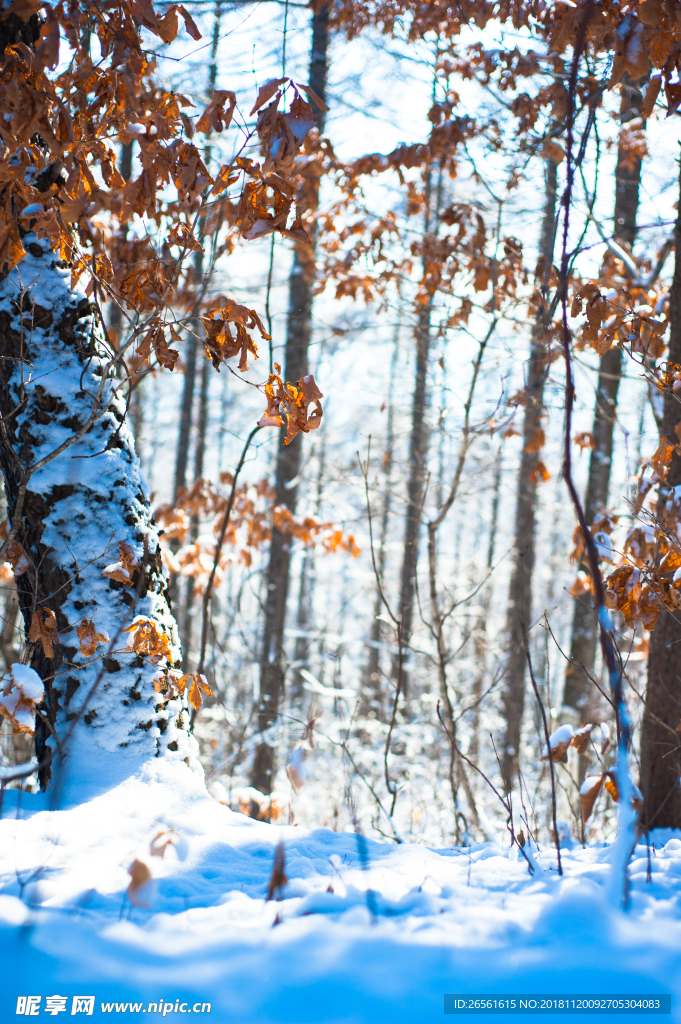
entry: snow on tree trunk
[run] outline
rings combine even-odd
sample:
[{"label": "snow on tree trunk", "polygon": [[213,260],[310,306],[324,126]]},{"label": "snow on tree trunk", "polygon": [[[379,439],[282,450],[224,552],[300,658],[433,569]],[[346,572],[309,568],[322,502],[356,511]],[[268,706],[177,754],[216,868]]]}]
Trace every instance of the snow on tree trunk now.
[{"label": "snow on tree trunk", "polygon": [[[131,774],[148,758],[193,759],[196,743],[187,733],[188,715],[179,697],[164,702],[154,689],[155,664],[125,649],[130,635],[122,632],[136,616],[147,616],[168,637],[172,658],[179,663],[180,652],[161,564],[156,527],[153,523],[122,399],[113,395],[116,382],[97,315],[82,289],[70,287],[70,269],[32,232],[23,239],[28,256],[0,282],[0,459],[4,475],[10,523],[21,500],[22,482],[28,477],[17,537],[31,564],[17,580],[19,599],[27,632],[37,609],[52,610],[60,638],[50,659],[40,642],[29,644],[30,663],[45,683],[46,695],[35,738],[43,788],[64,767],[70,782],[87,779],[107,784]],[[121,543],[129,546],[139,567],[132,573],[131,587],[104,575],[102,570],[121,559]],[[82,654],[75,629],[84,618],[94,621],[95,631],[109,636],[91,659]],[[95,411],[92,426],[52,460],[53,451],[83,430]]]}]

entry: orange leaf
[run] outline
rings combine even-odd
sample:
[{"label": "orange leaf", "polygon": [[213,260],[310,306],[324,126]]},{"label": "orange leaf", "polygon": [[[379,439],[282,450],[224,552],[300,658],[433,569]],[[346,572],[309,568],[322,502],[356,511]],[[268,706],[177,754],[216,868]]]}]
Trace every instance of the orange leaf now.
[{"label": "orange leaf", "polygon": [[529,441],[525,447],[525,452],[538,452],[545,445],[545,433],[543,429],[537,428]]},{"label": "orange leaf", "polygon": [[212,697],[212,691],[204,675],[194,674],[186,678],[192,678],[192,682],[189,690],[188,697],[189,704],[198,712],[203,702],[201,691]]},{"label": "orange leaf", "polygon": [[157,625],[145,616],[138,616],[129,627],[123,630],[124,633],[131,633],[128,643],[128,649],[134,650],[137,655],[142,656],[147,655],[153,664],[158,664],[163,658],[172,663],[172,655],[167,636],[158,630]]},{"label": "orange leaf", "polygon": [[87,657],[92,657],[96,652],[99,643],[104,643],[109,641],[109,636],[105,633],[98,633],[95,629],[94,620],[89,620],[84,617],[81,622],[76,628],[76,633],[80,642],[80,650],[83,655]]},{"label": "orange leaf", "polygon": [[533,469],[530,473],[528,478],[533,485],[536,486],[550,479],[550,475],[543,461],[538,461]]},{"label": "orange leaf", "polygon": [[572,744],[577,750],[579,754],[584,754],[588,748],[591,737],[591,734],[594,727],[594,723],[586,723],[575,731],[572,740]]},{"label": "orange leaf", "polygon": [[605,774],[600,776],[590,776],[585,779],[580,788],[580,801],[583,821],[586,822],[591,815],[605,778]]},{"label": "orange leaf", "polygon": [[131,881],[128,887],[126,894],[131,903],[140,907],[146,907],[150,906],[150,894],[149,889],[144,890],[152,880],[152,875],[147,865],[142,861],[135,859],[129,868],[128,873],[131,877]]},{"label": "orange leaf", "polygon": [[664,479],[675,447],[664,434],[657,449],[649,461],[651,465],[659,477]]},{"label": "orange leaf", "polygon": [[54,612],[50,608],[42,607],[33,613],[27,639],[34,643],[41,641],[44,655],[50,659],[54,659],[54,643],[59,641],[56,617]]},{"label": "orange leaf", "polygon": [[284,77],[279,79],[271,79],[264,83],[259,89],[257,98],[251,111],[249,116],[252,116],[278,92],[279,88],[286,80]]},{"label": "orange leaf", "polygon": [[140,565],[135,559],[133,549],[127,544],[119,541],[120,561],[112,564],[106,567],[102,570],[103,575],[111,579],[124,584],[128,588],[133,587],[133,576],[136,571],[140,569]]},{"label": "orange leaf", "polygon": [[212,131],[221,132],[230,125],[236,104],[236,97],[233,91],[216,90],[210,103],[199,119],[196,125],[196,131],[208,134]]}]

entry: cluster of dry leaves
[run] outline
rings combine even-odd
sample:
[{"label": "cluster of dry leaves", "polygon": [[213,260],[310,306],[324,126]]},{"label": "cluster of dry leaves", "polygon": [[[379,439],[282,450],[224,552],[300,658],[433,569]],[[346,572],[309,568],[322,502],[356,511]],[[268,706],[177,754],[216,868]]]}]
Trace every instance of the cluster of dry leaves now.
[{"label": "cluster of dry leaves", "polygon": [[[563,724],[550,737],[550,751],[545,748],[540,760],[546,761],[550,760],[556,764],[567,764],[569,749],[574,748],[579,755],[586,755],[590,748],[594,751],[601,765],[603,758],[610,746],[610,732],[608,724],[589,722],[574,730],[570,724]],[[592,814],[603,785],[614,802],[619,804],[621,797],[617,775],[615,768],[602,768],[599,774],[586,776],[580,787],[580,805],[583,823],[586,823]],[[638,788],[633,786],[632,805],[639,815],[642,810],[642,798]]]},{"label": "cluster of dry leaves", "polygon": [[[352,536],[330,522],[322,522],[312,517],[296,518],[287,507],[276,502],[276,492],[264,478],[255,484],[245,483],[236,486],[224,540],[238,552],[239,559],[246,565],[251,564],[254,551],[269,541],[273,528],[310,546],[319,542],[325,553],[346,552],[357,558],[360,550]],[[200,536],[186,544],[192,520],[211,524],[214,535],[220,534],[230,501],[230,491],[216,488],[210,481],[201,478],[189,489],[180,489],[177,505],[163,504],[154,511],[155,520],[162,528],[161,547],[164,563],[171,573],[194,577],[200,591],[215,560],[215,543]],[[220,476],[221,485],[231,489],[233,478],[228,472]],[[229,557],[223,555],[217,568],[219,574],[224,570]]]}]

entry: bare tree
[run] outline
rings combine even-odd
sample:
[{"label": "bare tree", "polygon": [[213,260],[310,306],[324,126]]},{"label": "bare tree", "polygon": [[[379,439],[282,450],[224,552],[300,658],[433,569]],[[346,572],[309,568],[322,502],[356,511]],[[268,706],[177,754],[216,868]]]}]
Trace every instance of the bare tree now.
[{"label": "bare tree", "polygon": [[[643,825],[647,828],[656,827],[681,828],[681,733],[677,730],[681,716],[681,663],[679,657],[681,638],[681,618],[679,611],[671,612],[662,607],[656,627],[651,634],[648,667],[648,679],[641,735],[641,769],[640,780],[644,803]],[[681,200],[675,230],[675,268],[671,287],[669,312],[670,334],[668,363],[681,365]],[[678,489],[681,484],[681,455],[675,446],[665,481],[660,485],[657,515],[661,530],[675,529],[674,522],[678,521],[679,509]],[[665,392],[661,435],[673,439],[675,427],[681,419],[681,407],[677,395],[669,389]]]},{"label": "bare tree", "polygon": [[542,303],[532,333],[524,396],[523,443],[518,476],[515,527],[514,559],[509,590],[507,621],[508,649],[505,684],[502,698],[505,729],[501,759],[504,782],[507,792],[513,788],[516,772],[524,706],[527,657],[525,646],[532,605],[532,579],[535,557],[535,542],[537,477],[535,473],[537,440],[541,426],[544,387],[547,371],[547,323],[545,303],[553,258],[556,214],[557,169],[553,159],[547,159],[545,165],[545,200],[539,248],[543,270]]},{"label": "bare tree", "polygon": [[[289,586],[291,538],[273,528],[267,575],[260,678],[260,691],[257,709],[258,730],[264,734],[277,720],[283,702],[285,670],[284,632]],[[308,354],[312,324],[312,310],[315,273],[315,250],[316,232],[313,226],[311,233],[312,245],[296,244],[289,284],[289,305],[284,369],[286,379],[295,382],[308,373]],[[312,19],[312,39],[309,76],[310,85],[320,99],[324,102],[326,91],[329,30],[329,6],[323,3],[316,7]],[[284,445],[284,435],[282,431],[277,454],[275,488],[277,502],[294,512],[296,507],[301,450],[299,437],[291,445]],[[251,784],[264,793],[271,793],[274,770],[274,749],[264,737],[257,747],[250,775]],[[317,129],[323,134],[325,121],[324,110],[312,103]]]},{"label": "bare tree", "polygon": [[[622,374],[622,348],[614,346],[601,356],[592,430],[593,446],[590,456],[588,479],[585,500],[585,516],[590,527],[595,516],[607,507],[611,472],[614,428],[616,420],[619,384]],[[592,682],[597,645],[597,623],[592,597],[588,594],[575,599],[569,660],[566,670],[563,704],[576,710],[583,720],[592,720],[600,715],[598,693]],[[613,234],[616,241],[631,250],[635,239],[641,169],[641,158],[620,144],[617,163]],[[623,83],[620,119],[623,124],[641,114],[642,93],[634,86]],[[580,759],[582,778],[586,760]]]}]

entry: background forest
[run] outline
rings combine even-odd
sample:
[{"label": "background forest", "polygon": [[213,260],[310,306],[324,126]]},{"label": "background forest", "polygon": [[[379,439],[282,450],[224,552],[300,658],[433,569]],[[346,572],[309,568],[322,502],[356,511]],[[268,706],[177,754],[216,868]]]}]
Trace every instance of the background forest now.
[{"label": "background forest", "polygon": [[[86,188],[91,198],[105,182],[123,198],[118,206],[72,198],[72,273],[99,305],[111,350],[122,352],[118,379],[161,540],[183,650],[178,676],[192,678],[189,715],[212,796],[254,817],[440,846],[489,839],[511,815],[514,832],[552,843],[552,835],[608,839],[616,827],[618,723],[598,635],[589,554],[565,480],[566,364],[560,302],[566,301],[574,402],[568,427],[571,468],[605,581],[618,669],[632,725],[632,769],[638,780],[647,685],[651,746],[666,757],[664,779],[643,766],[646,825],[681,825],[677,770],[681,692],[672,646],[677,640],[681,556],[674,518],[679,431],[674,429],[679,368],[669,346],[678,183],[676,6],[648,0],[613,24],[609,4],[560,4],[520,13],[471,4],[459,7],[185,1],[190,33],[167,28],[177,6],[132,4],[148,45],[144,104],[108,134],[109,163]],[[194,141],[194,184],[170,180],[149,143],[155,114],[158,138],[168,116]],[[17,593],[22,568],[17,551],[3,569],[2,655],[9,670],[26,649]],[[30,761],[33,740],[7,717],[1,734],[4,766]],[[85,5],[75,46],[82,64],[106,51]],[[130,566],[114,535],[97,539],[111,579],[124,580]],[[575,59],[582,6],[592,20]],[[27,25],[38,3],[9,8]],[[51,75],[68,73],[65,52],[53,57]],[[298,399],[282,398],[282,381],[299,382]],[[663,696],[650,693],[651,664]]]}]

